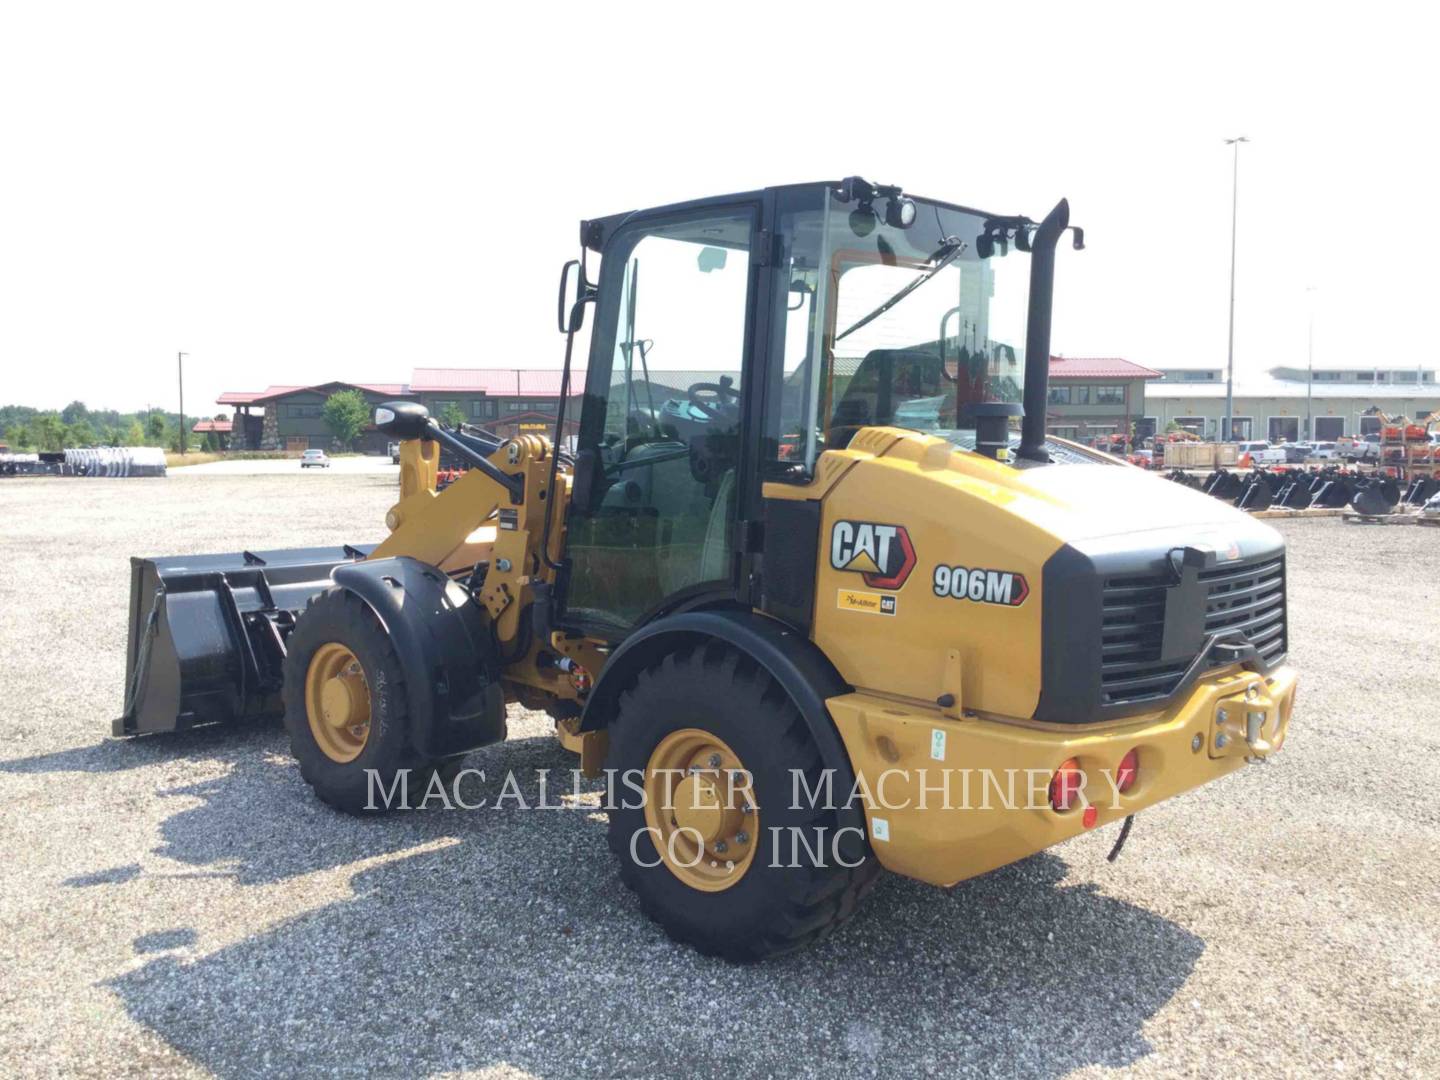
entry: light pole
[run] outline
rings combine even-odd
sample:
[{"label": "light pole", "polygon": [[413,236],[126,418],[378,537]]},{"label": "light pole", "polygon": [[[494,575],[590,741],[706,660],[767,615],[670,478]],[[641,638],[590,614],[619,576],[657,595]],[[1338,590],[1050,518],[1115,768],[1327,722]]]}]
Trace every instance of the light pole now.
[{"label": "light pole", "polygon": [[1232,221],[1229,314],[1228,349],[1225,415],[1222,428],[1222,441],[1232,440],[1233,409],[1234,405],[1233,384],[1236,247],[1238,203],[1238,155],[1239,145],[1249,141],[1248,137],[1241,136],[1225,140],[1226,145],[1234,147],[1232,171]]},{"label": "light pole", "polygon": [[183,359],[188,353],[178,351],[177,356],[178,382],[179,386],[179,410],[180,414],[179,421],[180,426],[179,437],[179,449],[182,456],[186,455],[186,429],[183,402]]},{"label": "light pole", "polygon": [[1307,420],[1305,437],[1307,441],[1314,442],[1313,425],[1313,393],[1314,373],[1313,358],[1314,296],[1316,289],[1313,285],[1306,288],[1308,307],[1307,349],[1308,363],[1307,400]]}]

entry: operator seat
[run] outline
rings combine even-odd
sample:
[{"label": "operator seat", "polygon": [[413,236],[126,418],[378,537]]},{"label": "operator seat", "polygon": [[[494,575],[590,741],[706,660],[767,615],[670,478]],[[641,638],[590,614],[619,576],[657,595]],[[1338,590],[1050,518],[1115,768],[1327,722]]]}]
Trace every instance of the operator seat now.
[{"label": "operator seat", "polygon": [[[828,448],[843,449],[861,427],[881,426],[895,423],[897,406],[908,399],[919,398],[952,397],[950,385],[944,378],[938,353],[919,349],[875,349],[864,357],[834,408],[829,426]],[[953,416],[953,399],[949,409]]]}]

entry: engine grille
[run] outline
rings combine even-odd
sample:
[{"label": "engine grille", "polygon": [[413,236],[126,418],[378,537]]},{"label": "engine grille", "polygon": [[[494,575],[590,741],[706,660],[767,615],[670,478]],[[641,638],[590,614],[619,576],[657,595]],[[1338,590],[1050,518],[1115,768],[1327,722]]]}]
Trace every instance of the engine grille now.
[{"label": "engine grille", "polygon": [[[1194,656],[1161,662],[1166,603],[1181,600],[1169,574],[1110,577],[1104,587],[1102,617],[1101,702],[1105,705],[1160,701],[1174,693]],[[1284,558],[1278,555],[1240,565],[1227,565],[1199,573],[1199,581],[1205,596],[1205,635],[1237,631],[1256,648],[1268,667],[1277,663],[1287,654]]]}]

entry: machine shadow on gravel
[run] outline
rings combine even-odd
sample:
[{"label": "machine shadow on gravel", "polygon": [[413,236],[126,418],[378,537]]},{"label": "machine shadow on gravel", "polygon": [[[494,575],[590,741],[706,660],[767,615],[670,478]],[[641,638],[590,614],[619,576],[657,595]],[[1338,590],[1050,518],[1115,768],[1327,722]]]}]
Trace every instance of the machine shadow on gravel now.
[{"label": "machine shadow on gravel", "polygon": [[[597,811],[406,811],[373,822],[350,819],[313,803],[291,769],[246,745],[225,777],[169,792],[205,799],[164,822],[162,854],[197,867],[225,863],[246,884],[261,884],[386,853],[397,857],[353,876],[354,898],[327,904],[197,960],[164,951],[109,984],[132,1015],[192,1060],[222,1076],[347,1072],[413,1075],[506,1063],[542,1076],[650,1074],[683,1066],[687,1075],[769,1073],[803,1063],[816,1072],[948,1072],[967,1065],[997,1074],[1058,1075],[1085,1065],[1123,1066],[1149,1053],[1142,1026],[1182,985],[1205,947],[1200,939],[1161,917],[1083,886],[1064,886],[1065,863],[1043,854],[945,891],[892,877],[883,879],[871,901],[825,945],[790,957],[744,968],[705,958],[667,940],[618,884]],[[538,799],[537,767],[564,773],[564,758],[549,738],[505,742],[472,756],[468,765],[498,774],[513,769],[527,802]],[[150,928],[136,940],[137,954],[186,939],[185,927]],[[460,842],[404,854],[442,836]],[[742,1030],[735,1027],[736,1001],[747,1002]]]}]

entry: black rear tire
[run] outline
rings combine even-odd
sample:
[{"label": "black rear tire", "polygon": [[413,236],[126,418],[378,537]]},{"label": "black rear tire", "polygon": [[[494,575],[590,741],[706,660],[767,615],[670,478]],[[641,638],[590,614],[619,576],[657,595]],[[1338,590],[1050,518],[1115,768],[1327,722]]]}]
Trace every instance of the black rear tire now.
[{"label": "black rear tire", "polygon": [[[642,909],[674,939],[706,953],[745,963],[793,951],[823,940],[853,913],[880,870],[864,837],[850,832],[837,850],[833,843],[841,821],[831,803],[841,803],[849,793],[850,777],[833,776],[835,798],[813,806],[792,797],[792,770],[803,774],[809,790],[816,790],[825,766],[805,720],[784,689],[754,660],[722,642],[712,642],[667,656],[643,672],[622,696],[610,734],[609,766],[617,777],[614,802],[609,814],[608,843],[619,861],[621,879],[638,895]],[[684,882],[659,856],[638,795],[619,781],[627,770],[644,770],[656,746],[669,734],[688,727],[710,732],[733,749],[751,775],[760,817],[755,856],[739,880],[721,891],[705,891]],[[794,837],[803,837],[812,850],[823,844],[821,859],[810,858],[805,847],[791,848]]]},{"label": "black rear tire", "polygon": [[[323,802],[345,812],[362,816],[419,804],[437,769],[443,780],[455,772],[461,757],[438,762],[421,759],[411,746],[411,710],[403,668],[390,638],[373,610],[353,592],[333,587],[311,599],[288,639],[284,673],[284,723],[302,776]],[[305,689],[307,672],[318,648],[332,642],[346,646],[360,663],[370,692],[371,714],[368,736],[359,755],[349,762],[334,761],[318,744],[308,721]]]}]

